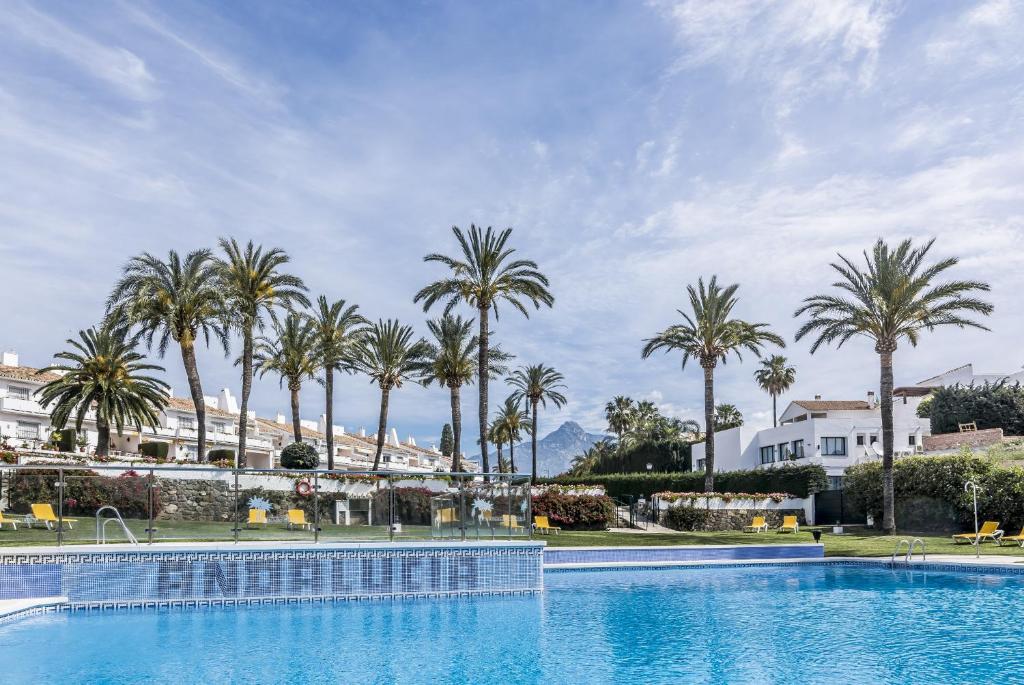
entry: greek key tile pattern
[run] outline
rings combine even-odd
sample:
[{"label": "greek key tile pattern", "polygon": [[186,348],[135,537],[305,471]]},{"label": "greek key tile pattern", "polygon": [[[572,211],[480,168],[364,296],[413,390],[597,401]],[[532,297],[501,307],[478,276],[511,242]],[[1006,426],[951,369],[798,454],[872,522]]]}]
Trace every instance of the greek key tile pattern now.
[{"label": "greek key tile pattern", "polygon": [[523,593],[539,592],[543,586],[541,547],[482,546],[455,548],[423,548],[226,551],[74,553],[7,555],[0,557],[0,599],[67,596],[70,608],[92,607],[115,608],[180,605],[195,606],[336,599],[357,599]]},{"label": "greek key tile pattern", "polygon": [[682,547],[616,548],[565,549],[549,548],[544,551],[544,561],[545,565],[562,564],[633,562],[641,563],[650,562],[695,561],[755,559],[777,559],[816,558],[825,556],[821,545],[794,545],[772,544],[770,545],[746,545],[731,547],[702,547],[696,546]]}]

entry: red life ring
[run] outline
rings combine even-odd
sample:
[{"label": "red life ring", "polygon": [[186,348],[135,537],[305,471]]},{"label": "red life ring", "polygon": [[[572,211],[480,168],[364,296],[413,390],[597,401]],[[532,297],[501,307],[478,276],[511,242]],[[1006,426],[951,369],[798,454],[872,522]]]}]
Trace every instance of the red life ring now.
[{"label": "red life ring", "polygon": [[308,479],[300,479],[295,486],[295,492],[300,496],[306,497],[312,494],[313,488]]}]

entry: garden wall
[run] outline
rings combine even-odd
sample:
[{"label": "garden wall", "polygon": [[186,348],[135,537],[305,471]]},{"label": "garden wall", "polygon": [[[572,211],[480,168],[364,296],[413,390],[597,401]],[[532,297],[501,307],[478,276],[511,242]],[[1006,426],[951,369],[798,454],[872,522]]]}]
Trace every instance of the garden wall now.
[{"label": "garden wall", "polygon": [[679,530],[714,531],[739,530],[749,525],[754,516],[763,516],[770,527],[775,528],[781,525],[784,516],[795,515],[801,525],[814,525],[813,498],[784,498],[778,501],[768,498],[750,499],[744,498],[731,499],[698,497],[694,498],[681,498],[671,502],[658,499],[659,521],[662,525]]}]

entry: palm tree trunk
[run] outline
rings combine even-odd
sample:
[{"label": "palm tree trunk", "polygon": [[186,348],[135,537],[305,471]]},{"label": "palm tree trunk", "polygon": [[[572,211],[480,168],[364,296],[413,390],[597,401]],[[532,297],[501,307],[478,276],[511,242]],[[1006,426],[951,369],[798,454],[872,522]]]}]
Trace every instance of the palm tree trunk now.
[{"label": "palm tree trunk", "polygon": [[334,470],[334,458],[333,413],[333,368],[328,365],[325,369],[325,388],[326,442],[328,457],[327,462],[328,470]]},{"label": "palm tree trunk", "polygon": [[488,479],[486,475],[489,471],[489,450],[487,438],[488,392],[488,368],[489,324],[488,319],[489,311],[487,307],[479,307],[479,338],[478,361],[479,411],[479,419],[480,441],[484,479]]},{"label": "palm tree trunk", "polygon": [[109,452],[110,434],[110,427],[108,422],[104,419],[97,417],[96,423],[97,427],[97,439],[96,456],[108,456]]},{"label": "palm tree trunk", "polygon": [[892,403],[893,383],[892,351],[884,350],[880,353],[880,363],[881,369],[880,382],[882,435],[883,449],[882,463],[883,471],[883,513],[882,528],[884,533],[892,535],[895,531],[893,469],[894,458],[893,431],[893,407]]},{"label": "palm tree trunk", "polygon": [[777,397],[775,393],[772,393],[773,411],[773,426],[778,427],[777,412]]},{"label": "palm tree trunk", "polygon": [[532,458],[531,481],[531,485],[535,483],[538,475],[537,472],[538,467],[537,462],[537,415],[538,399],[532,399],[532,432],[531,436]]},{"label": "palm tree trunk", "polygon": [[503,462],[502,464],[503,454],[503,443],[499,441],[496,443],[497,453],[497,465],[499,473],[504,473]]},{"label": "palm tree trunk", "polygon": [[516,472],[515,464],[514,459],[514,439],[510,439],[509,445],[510,453],[510,473],[515,474]]},{"label": "palm tree trunk", "polygon": [[382,454],[385,437],[388,410],[389,396],[389,388],[381,388],[381,400],[378,429],[377,434],[377,444],[373,468],[373,472],[378,470]]},{"label": "palm tree trunk", "polygon": [[714,366],[703,366],[704,371],[705,401],[705,418],[705,492],[714,492],[714,439],[715,435],[714,424]]},{"label": "palm tree trunk", "polygon": [[452,473],[458,473],[462,471],[461,456],[461,409],[460,386],[452,386],[450,389],[453,441],[452,466]]},{"label": "palm tree trunk", "polygon": [[206,448],[206,417],[204,397],[198,370],[194,346],[190,344],[182,344],[181,351],[183,362],[197,418],[197,461],[202,462],[207,461]]},{"label": "palm tree trunk", "polygon": [[299,405],[299,394],[300,386],[289,385],[293,430],[295,442],[302,442],[301,423]]},{"label": "palm tree trunk", "polygon": [[248,401],[251,391],[253,373],[252,368],[253,347],[251,327],[247,326],[243,332],[242,371],[242,381],[239,422],[238,427],[238,449],[236,465],[243,468],[246,466],[246,449]]}]

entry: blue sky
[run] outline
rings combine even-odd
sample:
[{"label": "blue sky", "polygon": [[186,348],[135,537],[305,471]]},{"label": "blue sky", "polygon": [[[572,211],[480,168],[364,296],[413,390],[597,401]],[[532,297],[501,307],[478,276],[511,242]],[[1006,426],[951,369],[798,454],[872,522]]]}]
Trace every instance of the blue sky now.
[{"label": "blue sky", "polygon": [[[424,317],[411,296],[441,271],[420,261],[427,252],[454,250],[450,225],[512,226],[514,243],[550,275],[557,305],[526,320],[509,310],[496,326],[496,338],[522,362],[552,364],[568,378],[570,405],[542,416],[544,431],[569,418],[600,429],[603,403],[615,393],[654,400],[673,416],[698,417],[702,400],[701,374],[671,358],[639,359],[642,340],[675,321],[689,282],[713,273],[740,286],[739,316],[770,323],[791,342],[798,299],[828,286],[834,253],[857,254],[876,238],[937,237],[936,255],[960,255],[959,275],[992,283],[992,333],[942,331],[896,353],[896,383],[908,383],[969,361],[982,371],[1019,370],[1024,326],[1018,305],[1024,264],[1024,51],[1024,7],[1015,3],[760,2],[274,3],[29,3],[0,2],[0,256],[5,283],[0,346],[19,350],[25,364],[43,365],[73,331],[94,324],[121,265],[133,254],[211,246],[221,234],[284,247],[313,292],[357,302],[368,317],[398,317],[425,332]],[[797,367],[798,382],[790,397],[860,398],[877,385],[877,361],[866,341],[809,355],[807,344],[790,342],[785,352]],[[429,445],[447,418],[448,402],[443,390],[406,387],[391,398],[391,425]],[[754,425],[770,422],[770,402],[751,381],[756,364],[749,359],[719,369],[718,397],[738,405]],[[378,396],[363,377],[344,378],[337,392],[336,417],[350,429],[375,426]],[[199,351],[205,391],[239,387],[236,371],[218,350]],[[287,395],[269,378],[256,383],[253,402],[262,415],[287,410]],[[322,411],[321,390],[311,383],[303,393],[303,414],[312,419]],[[179,357],[170,353],[164,362],[178,395],[187,394]],[[463,411],[474,414],[471,390]]]}]

